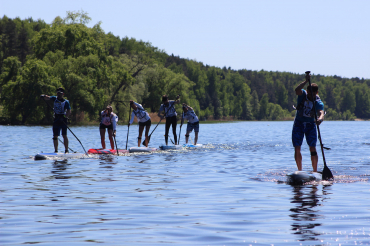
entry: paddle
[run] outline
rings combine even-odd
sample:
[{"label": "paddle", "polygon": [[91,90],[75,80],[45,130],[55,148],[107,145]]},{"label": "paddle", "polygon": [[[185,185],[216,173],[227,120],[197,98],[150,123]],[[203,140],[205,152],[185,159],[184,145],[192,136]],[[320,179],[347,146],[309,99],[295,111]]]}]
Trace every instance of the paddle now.
[{"label": "paddle", "polygon": [[[69,150],[75,153],[77,153],[77,152],[73,150],[69,147],[68,148]],[[64,146],[64,142],[58,138],[58,139]]]},{"label": "paddle", "polygon": [[116,148],[117,156],[119,155],[117,144],[115,135],[113,136],[114,138]]},{"label": "paddle", "polygon": [[179,135],[178,146],[180,144],[181,130],[184,120],[184,112],[183,110],[181,118],[181,122]]},{"label": "paddle", "polygon": [[[324,152],[324,146],[323,146],[320,132],[319,125],[317,125],[318,136],[321,148],[323,159],[324,164],[324,168],[322,174],[322,180],[334,180],[334,177],[331,171],[326,164],[326,162]],[[310,77],[308,80],[310,88],[311,96],[311,97],[313,101],[313,108],[315,117],[315,121],[317,121],[317,115],[315,105],[314,96],[311,84]],[[305,71],[307,77],[310,73],[310,71]]]},{"label": "paddle", "polygon": [[[126,144],[126,149],[127,151],[128,142],[129,130],[129,126],[131,125],[128,125],[127,137]],[[130,124],[131,111],[131,107],[130,105],[129,116],[129,122]],[[118,154],[118,149],[117,152]]]},{"label": "paddle", "polygon": [[[162,120],[163,119],[162,117],[156,126],[153,130],[148,137],[148,145],[151,137],[151,136]],[[165,110],[164,117],[165,117],[169,110],[173,107],[175,103],[173,103],[167,110],[166,112]],[[145,142],[145,138],[144,141],[142,143],[144,146]],[[179,98],[180,96],[181,95],[176,96]],[[171,142],[173,143],[172,139]]]},{"label": "paddle", "polygon": [[[66,126],[68,129],[74,136],[78,141],[84,150],[86,154],[87,155],[88,155],[84,147],[81,142],[77,137],[71,130],[68,126],[67,123],[66,123],[63,121],[62,121]],[[42,98],[44,101],[48,106],[50,108],[53,110],[54,114],[56,114],[54,108],[51,107],[46,101],[44,97],[44,96],[43,94]]]}]

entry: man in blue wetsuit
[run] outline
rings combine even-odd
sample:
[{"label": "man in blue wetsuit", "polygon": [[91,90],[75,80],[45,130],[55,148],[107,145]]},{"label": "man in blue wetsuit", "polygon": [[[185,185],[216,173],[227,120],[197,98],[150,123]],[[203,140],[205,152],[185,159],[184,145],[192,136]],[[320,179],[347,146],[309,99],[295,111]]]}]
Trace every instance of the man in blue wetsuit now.
[{"label": "man in blue wetsuit", "polygon": [[58,151],[58,136],[60,136],[60,131],[62,131],[62,135],[64,140],[65,152],[66,153],[68,153],[68,145],[67,128],[68,118],[71,113],[71,109],[69,101],[63,98],[64,94],[64,89],[62,88],[58,88],[57,91],[57,96],[53,96],[43,95],[40,96],[46,100],[50,100],[54,102],[54,111],[53,134],[53,141],[56,154]]},{"label": "man in blue wetsuit", "polygon": [[[306,75],[306,80],[298,85],[295,89],[296,95],[298,96],[297,103],[297,110],[292,132],[292,139],[293,145],[295,149],[295,160],[299,171],[302,171],[302,164],[301,145],[302,145],[304,136],[306,136],[306,141],[310,148],[313,171],[317,173],[318,154],[317,156],[316,145],[317,139],[316,124],[319,125],[323,122],[324,118],[324,105],[319,96],[318,95],[318,88],[317,84],[313,83],[309,86],[307,86],[307,91],[303,89],[305,85],[308,81],[310,79],[310,75]],[[315,123],[315,113],[313,107],[314,102],[317,115],[317,120]],[[312,99],[311,94],[311,88],[312,86],[313,95],[314,99]]]}]

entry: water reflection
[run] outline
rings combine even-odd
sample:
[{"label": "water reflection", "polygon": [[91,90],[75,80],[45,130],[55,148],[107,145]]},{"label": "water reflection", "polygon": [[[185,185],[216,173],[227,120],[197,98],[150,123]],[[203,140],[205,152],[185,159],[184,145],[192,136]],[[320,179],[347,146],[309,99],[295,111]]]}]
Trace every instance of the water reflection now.
[{"label": "water reflection", "polygon": [[55,160],[53,164],[53,168],[51,172],[52,173],[54,178],[57,179],[68,179],[72,177],[67,175],[66,175],[65,171],[67,170],[69,165],[72,165],[70,164],[69,164],[67,159],[63,160]]},{"label": "water reflection", "polygon": [[322,234],[317,231],[317,227],[322,225],[316,222],[320,216],[320,212],[316,207],[321,205],[322,195],[317,194],[318,189],[318,185],[298,185],[293,187],[293,197],[290,202],[296,206],[289,210],[293,213],[289,216],[293,219],[294,223],[291,225],[293,233],[299,236],[299,241],[316,241],[320,239],[316,238]]},{"label": "water reflection", "polygon": [[103,155],[99,156],[99,157],[101,161],[100,162],[100,167],[105,168],[112,168],[118,163],[117,161],[117,157],[112,155]]}]

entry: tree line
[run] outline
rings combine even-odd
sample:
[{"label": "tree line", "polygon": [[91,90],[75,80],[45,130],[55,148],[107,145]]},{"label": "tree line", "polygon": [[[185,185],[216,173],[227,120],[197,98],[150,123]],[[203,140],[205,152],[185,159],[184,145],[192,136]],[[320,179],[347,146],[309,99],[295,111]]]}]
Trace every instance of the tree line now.
[{"label": "tree line", "polygon": [[[2,123],[19,124],[49,124],[52,120],[52,114],[43,101],[38,98],[40,94],[54,95],[57,87],[63,87],[66,91],[65,97],[70,100],[72,108],[72,123],[96,121],[100,111],[110,103],[122,121],[127,121],[129,116],[129,100],[134,100],[142,104],[150,112],[157,112],[161,103],[161,96],[166,93],[171,99],[181,94],[181,101],[192,106],[201,120],[231,118],[242,120],[280,120],[294,117],[295,112],[292,106],[297,104],[294,89],[304,78],[304,71],[300,74],[266,71],[236,70],[205,65],[203,63],[171,55],[147,42],[126,37],[121,38],[110,33],[105,33],[99,22],[90,28],[85,25],[91,20],[86,13],[82,12],[67,12],[66,18],[56,17],[52,23],[48,24],[41,20],[10,18],[5,16],[0,19],[0,114]],[[338,120],[351,120],[355,118],[370,118],[370,79],[348,78],[333,76],[313,75],[311,80],[319,85],[319,94],[323,101],[327,112],[327,119]],[[181,106],[177,104],[177,111],[181,113]]]}]

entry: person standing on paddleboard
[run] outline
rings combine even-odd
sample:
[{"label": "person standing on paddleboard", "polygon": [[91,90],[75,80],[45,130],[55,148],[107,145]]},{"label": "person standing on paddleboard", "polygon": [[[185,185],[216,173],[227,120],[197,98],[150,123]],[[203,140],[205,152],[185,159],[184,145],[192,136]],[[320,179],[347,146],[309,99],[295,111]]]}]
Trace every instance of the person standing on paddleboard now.
[{"label": "person standing on paddleboard", "polygon": [[142,106],[142,105],[131,100],[130,102],[130,106],[133,110],[131,115],[131,119],[127,126],[129,126],[133,123],[135,115],[137,119],[139,124],[139,125],[138,148],[141,144],[142,134],[145,126],[145,140],[144,145],[148,148],[148,144],[149,136],[148,136],[151,125],[151,119],[149,115]]},{"label": "person standing on paddleboard", "polygon": [[[306,84],[310,80],[310,75],[306,74],[306,80],[298,85],[295,89],[296,95],[298,96],[297,100],[296,115],[294,122],[292,133],[292,142],[295,149],[295,160],[299,171],[302,171],[302,164],[301,145],[302,145],[304,136],[306,136],[306,141],[309,147],[311,154],[311,159],[313,170],[313,172],[317,172],[318,157],[316,149],[317,136],[316,125],[320,125],[324,119],[324,105],[320,98],[318,94],[318,85],[314,83],[307,87],[307,91],[303,89]],[[315,103],[316,112],[318,117],[315,123],[315,113],[313,107],[313,103]],[[312,86],[312,90],[314,98],[312,100],[311,93],[311,88]]]},{"label": "person standing on paddleboard", "polygon": [[116,134],[116,126],[118,121],[118,117],[117,115],[113,113],[113,110],[111,106],[107,106],[105,110],[101,111],[101,122],[99,127],[100,131],[101,140],[102,148],[104,149],[106,148],[105,139],[105,135],[106,129],[108,130],[108,134],[110,142],[111,147],[114,151],[114,144],[113,135],[115,138]]},{"label": "person standing on paddleboard", "polygon": [[[180,98],[179,94],[174,102],[174,100],[168,100],[168,96],[167,95],[163,95],[162,100],[163,104],[161,105],[159,110],[158,115],[161,119],[166,118],[165,135],[165,142],[167,146],[168,144],[168,135],[170,126],[172,125],[172,127],[175,145],[177,142],[177,136],[176,132],[177,122],[177,114],[174,106],[180,102]],[[165,116],[161,115],[162,110],[163,112],[164,110]]]},{"label": "person standing on paddleboard", "polygon": [[71,113],[71,109],[70,104],[68,100],[64,99],[64,89],[60,87],[60,88],[57,89],[57,96],[40,95],[42,96],[40,97],[47,101],[50,100],[54,102],[54,116],[53,129],[52,127],[53,133],[53,141],[55,152],[56,154],[58,151],[58,138],[60,135],[60,131],[62,131],[62,134],[64,142],[65,149],[65,153],[68,153],[68,143],[67,131],[68,117],[69,117]]},{"label": "person standing on paddleboard", "polygon": [[197,143],[199,130],[199,120],[192,107],[189,106],[184,103],[183,102],[184,119],[188,120],[187,127],[187,131],[185,136],[186,138],[186,144],[188,143],[189,135],[192,131],[194,128],[195,136],[194,141],[194,145],[198,144]]}]

